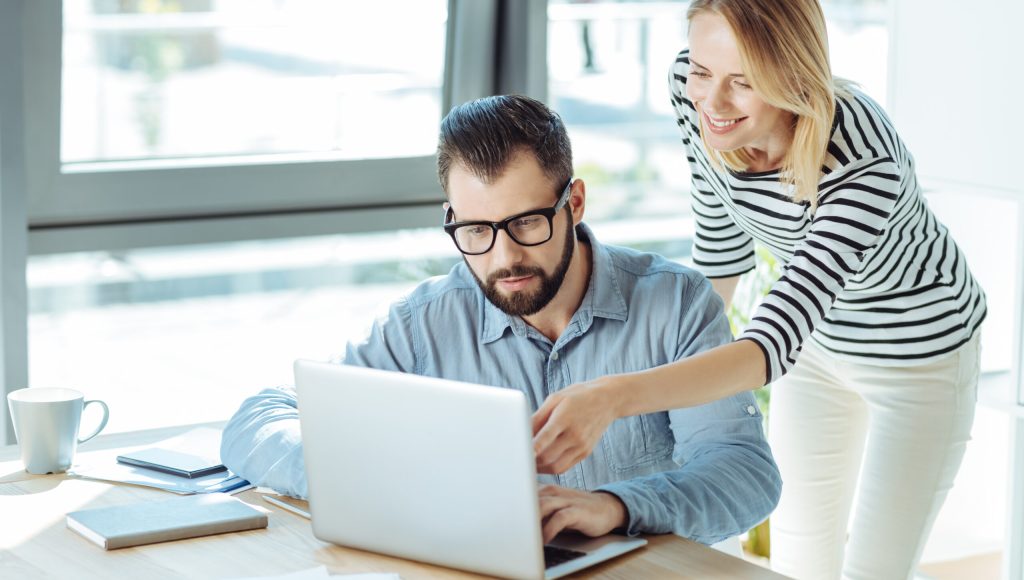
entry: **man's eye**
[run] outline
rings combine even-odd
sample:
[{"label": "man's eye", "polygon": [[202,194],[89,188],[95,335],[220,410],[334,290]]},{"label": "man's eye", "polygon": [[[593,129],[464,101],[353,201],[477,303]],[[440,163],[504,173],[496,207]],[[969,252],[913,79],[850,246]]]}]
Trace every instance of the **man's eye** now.
[{"label": "man's eye", "polygon": [[514,227],[520,229],[528,229],[532,227],[539,225],[542,219],[538,216],[525,216],[515,220],[512,225]]},{"label": "man's eye", "polygon": [[491,228],[480,225],[474,226],[468,226],[462,229],[469,235],[476,237],[481,237],[489,233]]}]

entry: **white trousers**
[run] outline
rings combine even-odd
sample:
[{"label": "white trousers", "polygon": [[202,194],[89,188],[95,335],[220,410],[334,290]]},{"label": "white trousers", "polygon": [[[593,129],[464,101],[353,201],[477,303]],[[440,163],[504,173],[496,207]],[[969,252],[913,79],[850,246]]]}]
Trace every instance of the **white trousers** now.
[{"label": "white trousers", "polygon": [[[811,343],[806,343],[795,367],[772,387],[768,436],[784,482],[781,500],[770,521],[772,569],[799,579],[904,580],[912,575],[934,521],[961,464],[974,417],[979,371],[979,341],[977,333],[971,341],[938,361],[920,366],[885,367],[839,361]],[[848,518],[856,496],[852,525]]]}]

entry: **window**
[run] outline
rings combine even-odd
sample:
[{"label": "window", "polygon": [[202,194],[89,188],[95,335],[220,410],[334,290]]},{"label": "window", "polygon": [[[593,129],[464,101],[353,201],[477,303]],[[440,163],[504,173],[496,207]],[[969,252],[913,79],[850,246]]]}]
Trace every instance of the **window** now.
[{"label": "window", "polygon": [[[343,355],[347,341],[364,339],[375,317],[386,313],[390,303],[430,276],[445,274],[462,258],[440,226],[442,213],[437,206],[435,227],[284,239],[33,256],[29,263],[29,368],[34,386],[69,386],[108,403],[112,412],[106,432],[128,431],[227,419],[244,399],[265,387],[292,383],[292,362],[298,358],[328,360]],[[599,234],[604,242],[623,245],[636,241],[629,231],[606,226]]]},{"label": "window", "polygon": [[447,0],[387,0],[369,4],[322,0],[69,0],[25,3],[25,49],[24,114],[29,223],[37,252],[152,245],[154,234],[167,244],[194,243],[194,231],[177,226],[184,220],[210,220],[269,215],[298,217],[279,221],[272,233],[210,227],[199,239],[209,241],[306,234],[300,214],[371,208],[407,208],[439,201],[433,158],[438,120],[451,103],[489,93],[493,75],[494,1],[455,4],[452,18]]},{"label": "window", "polygon": [[65,0],[63,29],[61,157],[63,163],[290,153],[330,154],[341,160],[429,155],[433,152],[441,113],[447,7],[444,0],[403,1],[387,0],[365,3],[333,2],[329,0],[126,0]]},{"label": "window", "polygon": [[548,6],[548,96],[550,106],[562,116],[571,136],[577,175],[588,184],[587,220],[601,231],[630,231],[629,244],[684,259],[690,254],[692,227],[689,218],[689,174],[667,92],[667,72],[675,55],[685,42],[685,3],[603,2],[574,3],[552,0]]},{"label": "window", "polygon": [[107,433],[227,419],[244,399],[264,387],[292,383],[292,362],[297,358],[326,360],[343,354],[347,341],[364,338],[375,315],[386,313],[387,305],[428,276],[446,273],[460,258],[441,227],[373,233],[143,249],[126,252],[89,252],[34,257],[28,270],[29,296],[30,375],[35,386],[68,386],[109,403],[111,412]]}]

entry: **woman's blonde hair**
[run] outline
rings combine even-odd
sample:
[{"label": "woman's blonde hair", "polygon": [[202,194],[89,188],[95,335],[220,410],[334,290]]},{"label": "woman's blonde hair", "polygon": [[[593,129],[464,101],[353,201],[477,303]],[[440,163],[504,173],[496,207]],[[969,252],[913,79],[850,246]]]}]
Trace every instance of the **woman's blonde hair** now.
[{"label": "woman's blonde hair", "polygon": [[[817,203],[817,188],[830,137],[835,111],[835,94],[848,95],[849,82],[832,76],[828,55],[827,33],[824,16],[817,0],[693,0],[686,15],[690,21],[699,14],[710,12],[722,16],[732,29],[737,42],[744,74],[753,88],[768,104],[794,114],[793,136],[790,148],[782,160],[781,181],[791,186],[794,201],[808,201],[813,208]],[[753,160],[742,148],[732,151],[719,151],[707,147],[709,157],[716,166],[724,165],[735,171],[746,171]],[[706,144],[704,122],[701,118],[700,127],[702,139]]]}]

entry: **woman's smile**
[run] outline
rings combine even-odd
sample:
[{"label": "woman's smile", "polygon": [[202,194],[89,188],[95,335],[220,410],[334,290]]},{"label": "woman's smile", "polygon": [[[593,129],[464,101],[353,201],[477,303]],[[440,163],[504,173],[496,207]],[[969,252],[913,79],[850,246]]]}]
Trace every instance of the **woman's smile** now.
[{"label": "woman's smile", "polygon": [[704,115],[707,127],[712,133],[720,135],[726,134],[736,129],[740,123],[749,117],[741,117],[729,119],[722,119],[713,117],[704,112]]}]

